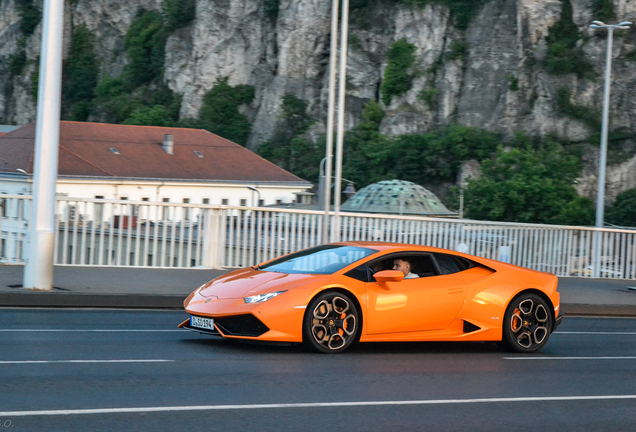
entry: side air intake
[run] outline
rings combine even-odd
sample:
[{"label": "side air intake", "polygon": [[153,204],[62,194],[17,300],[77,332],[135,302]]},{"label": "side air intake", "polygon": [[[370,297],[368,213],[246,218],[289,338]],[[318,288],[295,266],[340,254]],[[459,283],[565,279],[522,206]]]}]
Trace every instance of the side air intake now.
[{"label": "side air intake", "polygon": [[474,332],[475,331],[480,330],[480,327],[477,326],[467,321],[464,321],[463,328],[463,332],[466,333]]}]

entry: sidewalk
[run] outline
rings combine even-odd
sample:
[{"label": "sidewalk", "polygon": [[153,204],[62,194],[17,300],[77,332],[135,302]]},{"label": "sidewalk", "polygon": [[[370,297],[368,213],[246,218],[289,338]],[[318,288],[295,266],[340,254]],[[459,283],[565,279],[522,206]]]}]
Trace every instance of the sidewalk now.
[{"label": "sidewalk", "polygon": [[[226,270],[192,269],[144,269],[122,268],[55,267],[54,280],[55,289],[51,292],[38,292],[21,288],[23,277],[23,266],[8,266],[0,265],[0,307],[64,307],[180,309],[185,298],[200,285],[227,272]],[[563,313],[567,315],[636,316],[636,280],[619,280],[572,278],[559,278],[559,289]]]}]

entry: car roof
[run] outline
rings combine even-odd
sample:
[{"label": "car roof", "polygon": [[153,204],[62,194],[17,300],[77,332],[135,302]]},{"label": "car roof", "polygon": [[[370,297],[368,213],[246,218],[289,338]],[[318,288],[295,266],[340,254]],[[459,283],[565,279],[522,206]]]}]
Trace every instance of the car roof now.
[{"label": "car roof", "polygon": [[442,252],[457,254],[457,252],[450,250],[427,246],[410,244],[373,241],[346,241],[344,242],[333,243],[335,244],[364,247],[375,249],[381,252],[386,252],[394,250],[399,251],[405,250],[408,251],[419,251]]}]

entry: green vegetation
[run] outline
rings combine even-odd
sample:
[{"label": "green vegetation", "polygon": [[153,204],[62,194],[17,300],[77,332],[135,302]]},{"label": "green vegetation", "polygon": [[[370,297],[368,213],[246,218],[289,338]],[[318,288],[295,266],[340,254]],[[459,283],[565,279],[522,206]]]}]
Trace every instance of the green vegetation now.
[{"label": "green vegetation", "polygon": [[453,40],[449,48],[448,58],[451,60],[458,60],[465,61],[468,53],[468,49],[466,43],[463,41],[457,41]]},{"label": "green vegetation", "polygon": [[228,78],[218,79],[215,85],[203,98],[203,105],[199,114],[199,125],[207,130],[239,144],[245,145],[251,129],[251,125],[246,116],[239,111],[240,106],[251,103],[254,97],[254,89],[252,86],[240,85],[233,87],[228,84]]},{"label": "green vegetation", "polygon": [[469,159],[483,160],[489,157],[495,150],[501,140],[500,135],[480,129],[456,125],[451,125],[435,129],[423,134],[413,134],[401,135],[393,138],[390,143],[387,158],[380,163],[390,169],[386,172],[392,177],[420,184],[435,184],[443,182],[454,182],[457,177],[461,164]]},{"label": "green vegetation", "polygon": [[272,139],[262,144],[258,150],[259,155],[275,163],[279,166],[304,178],[316,181],[318,176],[317,170],[324,151],[324,147],[320,148],[302,136],[314,122],[307,110],[308,103],[292,94],[285,94],[282,99],[278,123]]},{"label": "green vegetation", "polygon": [[455,19],[455,24],[459,30],[466,30],[472,19],[476,16],[480,9],[488,0],[394,0],[398,3],[406,5],[423,6],[427,4],[443,4],[450,8],[451,13]]},{"label": "green vegetation", "polygon": [[21,48],[16,53],[9,55],[9,62],[8,66],[10,75],[12,77],[19,76],[22,72],[27,62],[26,52],[24,48]]},{"label": "green vegetation", "polygon": [[169,114],[165,107],[161,105],[156,105],[152,107],[144,106],[140,106],[130,113],[126,120],[122,123],[129,125],[163,126],[175,126],[175,121]]},{"label": "green vegetation", "polygon": [[85,121],[90,113],[95,93],[99,71],[99,66],[95,50],[95,36],[83,25],[74,30],[72,35],[70,57],[64,64],[62,101],[63,117],[75,121]]},{"label": "green vegetation", "polygon": [[614,204],[609,207],[606,212],[606,218],[607,222],[624,227],[636,227],[636,189],[630,189],[618,195],[618,196]]},{"label": "green vegetation", "polygon": [[435,87],[431,86],[421,90],[420,94],[418,95],[419,99],[427,103],[427,105],[430,110],[434,110],[436,107],[436,99],[438,91]]},{"label": "green vegetation", "polygon": [[404,37],[400,40],[393,42],[387,53],[388,61],[381,87],[382,98],[385,104],[389,105],[393,97],[401,95],[407,92],[411,87],[414,75],[411,69],[416,59],[415,55],[416,47],[412,44],[408,43]]},{"label": "green vegetation", "polygon": [[142,11],[133,21],[125,36],[124,42],[126,53],[129,58],[130,62],[125,68],[123,72],[124,78],[130,89],[149,83],[157,78],[161,77],[165,54],[165,43],[166,35],[164,30],[162,17],[159,13],[151,11]]},{"label": "green vegetation", "polygon": [[514,91],[518,91],[519,89],[518,80],[519,79],[513,76],[507,76],[507,78],[509,82],[509,90]]},{"label": "green vegetation", "polygon": [[382,167],[382,171],[376,171],[377,166],[382,166],[382,161],[388,157],[390,139],[378,131],[385,114],[378,102],[372,99],[365,106],[362,112],[361,122],[345,136],[343,164],[343,177],[353,181],[359,189],[369,184],[386,178],[386,167]]},{"label": "green vegetation", "polygon": [[20,22],[19,26],[20,30],[25,37],[31,36],[37,26],[40,22],[42,17],[42,12],[36,5],[36,0],[15,0],[16,7],[18,14],[20,17]]},{"label": "green vegetation", "polygon": [[580,161],[575,157],[566,153],[558,143],[548,142],[533,146],[525,139],[520,141],[520,147],[505,151],[500,147],[494,159],[485,160],[481,166],[481,177],[477,179],[469,179],[465,194],[466,216],[469,218],[500,221],[557,224],[590,225],[594,220],[594,207],[592,201],[578,196],[573,186],[573,182],[580,172]]},{"label": "green vegetation", "polygon": [[358,36],[354,34],[349,34],[348,42],[348,46],[353,50],[359,50],[361,49],[361,45]]},{"label": "green vegetation", "polygon": [[264,8],[265,16],[269,18],[273,21],[276,21],[278,17],[279,11],[279,4],[280,0],[265,0],[264,4]]},{"label": "green vegetation", "polygon": [[562,113],[570,117],[580,121],[590,128],[594,132],[599,131],[601,126],[601,113],[595,109],[580,105],[573,104],[571,101],[571,93],[569,89],[565,87],[562,87],[557,90],[557,97],[556,99],[558,110]]},{"label": "green vegetation", "polygon": [[613,20],[617,17],[616,16],[613,0],[594,0],[592,5],[593,15],[593,19],[605,22]]},{"label": "green vegetation", "polygon": [[161,14],[142,10],[133,21],[124,39],[125,51],[130,61],[118,77],[104,76],[95,89],[95,102],[98,113],[102,114],[106,121],[114,123],[145,124],[160,126],[170,126],[176,124],[178,120],[181,101],[181,97],[175,95],[163,81],[163,66],[165,54],[166,32]]},{"label": "green vegetation", "polygon": [[196,0],[164,0],[162,4],[162,13],[165,24],[165,32],[169,34],[180,28],[187,26],[196,18]]},{"label": "green vegetation", "polygon": [[595,79],[596,75],[591,65],[584,59],[584,55],[582,49],[576,46],[578,40],[583,38],[572,19],[572,6],[570,0],[564,0],[560,19],[549,29],[549,33],[546,39],[548,46],[546,61],[546,67],[549,73],[556,75],[564,75],[574,73],[582,78]]}]

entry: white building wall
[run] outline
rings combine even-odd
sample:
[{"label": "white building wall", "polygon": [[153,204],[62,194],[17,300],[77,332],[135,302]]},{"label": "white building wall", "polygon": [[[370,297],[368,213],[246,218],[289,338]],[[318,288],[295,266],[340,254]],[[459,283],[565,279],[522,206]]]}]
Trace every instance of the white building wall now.
[{"label": "white building wall", "polygon": [[[165,202],[172,204],[186,204],[199,205],[203,204],[256,207],[259,203],[259,194],[262,205],[283,204],[292,203],[296,198],[295,193],[308,190],[302,187],[278,185],[260,185],[256,183],[235,184],[155,181],[70,179],[59,178],[56,187],[56,195],[59,197],[114,200],[126,199],[132,201]],[[12,175],[0,177],[0,194],[21,195],[30,195],[32,187],[29,177]],[[156,219],[181,220],[186,216],[195,217],[195,212],[188,212],[182,209],[170,209],[165,216],[157,213],[162,210],[152,206],[135,215],[142,219]],[[89,203],[87,209],[79,209],[82,213],[86,212],[93,221],[96,211],[102,213],[101,220],[109,220],[111,206],[104,207],[104,211],[96,210],[94,204]],[[60,203],[57,210],[60,220],[67,220],[69,210],[64,203]],[[259,193],[250,190],[248,186],[256,188]],[[131,210],[127,208],[126,214]]]}]

